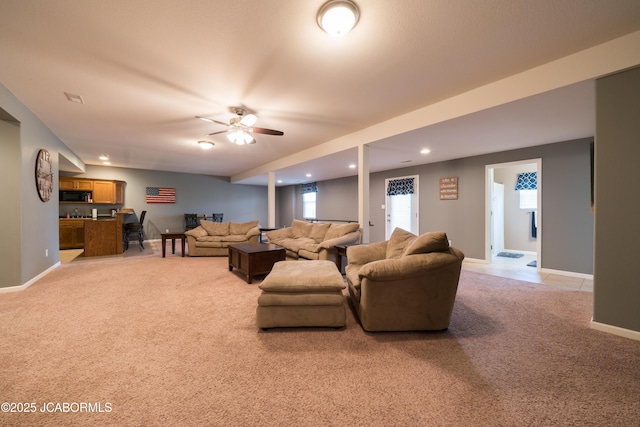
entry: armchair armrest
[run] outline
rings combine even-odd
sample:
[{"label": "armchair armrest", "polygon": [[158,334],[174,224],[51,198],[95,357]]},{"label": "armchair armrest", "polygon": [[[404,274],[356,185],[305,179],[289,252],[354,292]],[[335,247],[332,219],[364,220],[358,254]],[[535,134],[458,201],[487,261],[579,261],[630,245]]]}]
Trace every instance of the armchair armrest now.
[{"label": "armchair armrest", "polygon": [[386,251],[387,241],[355,246],[349,246],[347,249],[347,258],[349,264],[363,265],[375,261],[384,259],[386,255]]},{"label": "armchair armrest", "polygon": [[376,281],[389,281],[401,279],[406,279],[421,276],[436,270],[448,268],[455,263],[462,263],[462,259],[455,251],[449,251],[445,252],[436,252],[425,254],[417,254],[404,256],[399,258],[378,260],[362,266],[358,273],[361,278],[365,278]]}]

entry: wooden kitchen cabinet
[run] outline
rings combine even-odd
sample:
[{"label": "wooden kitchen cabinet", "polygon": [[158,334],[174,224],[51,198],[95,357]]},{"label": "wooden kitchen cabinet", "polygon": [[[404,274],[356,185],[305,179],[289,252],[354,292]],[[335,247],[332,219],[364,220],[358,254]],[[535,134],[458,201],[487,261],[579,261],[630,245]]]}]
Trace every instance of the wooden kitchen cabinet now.
[{"label": "wooden kitchen cabinet", "polygon": [[103,204],[115,204],[116,200],[115,183],[112,181],[101,181],[95,180],[93,183],[93,194],[92,198],[94,203]]},{"label": "wooden kitchen cabinet", "polygon": [[69,177],[59,177],[59,190],[68,190],[89,191],[93,190],[94,184],[93,180],[73,178]]},{"label": "wooden kitchen cabinet", "polygon": [[84,248],[84,229],[85,219],[59,219],[59,249],[77,249]]},{"label": "wooden kitchen cabinet", "polygon": [[115,185],[115,204],[124,204],[124,182],[122,181],[114,181]]}]

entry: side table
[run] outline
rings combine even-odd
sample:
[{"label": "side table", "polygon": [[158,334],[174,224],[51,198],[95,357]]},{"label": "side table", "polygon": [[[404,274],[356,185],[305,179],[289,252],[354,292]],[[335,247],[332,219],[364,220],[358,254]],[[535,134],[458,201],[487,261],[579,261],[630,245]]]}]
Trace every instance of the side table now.
[{"label": "side table", "polygon": [[342,258],[347,256],[347,245],[336,245],[335,248],[336,252],[335,257],[335,262],[339,272],[342,274]]},{"label": "side table", "polygon": [[185,249],[186,235],[182,232],[177,232],[173,233],[161,233],[162,243],[162,257],[164,258],[166,254],[166,240],[169,239],[171,240],[172,248],[172,254],[175,254],[175,240],[180,239],[181,241],[182,257],[186,256],[185,255]]}]

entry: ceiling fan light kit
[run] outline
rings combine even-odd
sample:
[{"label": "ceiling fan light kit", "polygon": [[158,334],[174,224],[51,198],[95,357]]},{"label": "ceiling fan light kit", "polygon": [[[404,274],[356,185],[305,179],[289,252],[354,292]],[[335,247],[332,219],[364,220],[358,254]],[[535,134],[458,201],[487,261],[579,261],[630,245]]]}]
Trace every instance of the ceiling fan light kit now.
[{"label": "ceiling fan light kit", "polygon": [[208,134],[210,136],[224,133],[228,133],[227,136],[228,140],[238,145],[255,144],[256,140],[251,133],[257,133],[280,136],[285,134],[281,131],[257,127],[253,127],[253,124],[257,121],[258,117],[253,114],[245,114],[244,108],[238,107],[232,109],[237,116],[231,119],[229,123],[225,123],[217,120],[201,116],[195,116],[196,118],[207,121],[227,126],[226,130],[215,132]]},{"label": "ceiling fan light kit", "polygon": [[360,13],[356,4],[350,0],[330,0],[321,7],[318,13],[317,18],[318,26],[333,37],[343,37],[353,29],[359,20]]}]

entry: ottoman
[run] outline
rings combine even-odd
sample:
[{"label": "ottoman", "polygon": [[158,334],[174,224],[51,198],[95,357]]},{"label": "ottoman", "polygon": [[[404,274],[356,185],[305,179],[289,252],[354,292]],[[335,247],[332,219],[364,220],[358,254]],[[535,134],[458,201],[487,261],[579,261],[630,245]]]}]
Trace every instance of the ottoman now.
[{"label": "ottoman", "polygon": [[275,263],[272,270],[259,286],[262,291],[258,299],[258,306],[256,312],[257,327],[264,329],[278,327],[329,327],[340,328],[346,325],[346,310],[342,291],[345,287],[344,281],[334,262],[325,260],[313,261],[282,261]]}]

